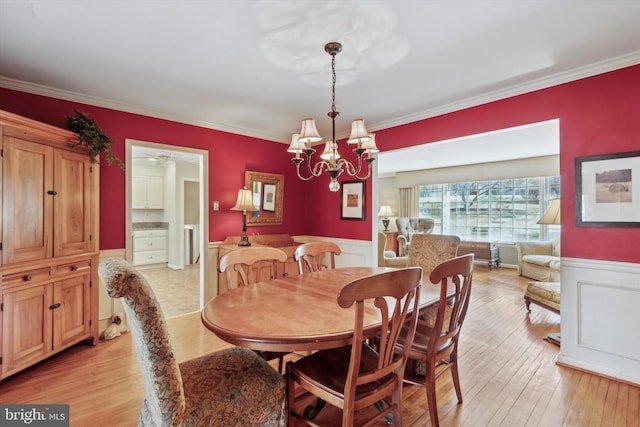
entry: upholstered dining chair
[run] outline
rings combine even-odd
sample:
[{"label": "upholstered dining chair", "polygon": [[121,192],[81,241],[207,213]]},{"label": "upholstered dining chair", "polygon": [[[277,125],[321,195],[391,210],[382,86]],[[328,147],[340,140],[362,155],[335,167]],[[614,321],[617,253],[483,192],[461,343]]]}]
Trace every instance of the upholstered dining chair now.
[{"label": "upholstered dining chair", "polygon": [[294,254],[294,259],[298,262],[299,274],[304,274],[305,272],[311,272],[318,271],[322,269],[331,269],[335,268],[335,256],[341,254],[341,249],[337,244],[330,242],[309,242],[301,245],[297,248]]},{"label": "upholstered dining chair", "polygon": [[[227,285],[228,289],[233,288],[233,274],[236,273],[238,286],[243,286],[253,284],[259,281],[261,269],[269,267],[269,278],[276,278],[277,272],[277,263],[286,261],[287,257],[286,253],[280,249],[272,247],[242,247],[234,250],[223,255],[219,262],[219,270],[226,273]],[[283,368],[284,358],[288,353],[263,351],[255,351],[266,360],[278,359],[278,371],[282,372]]]},{"label": "upholstered dining chair", "polygon": [[101,262],[98,273],[110,298],[121,298],[136,351],[144,387],[144,396],[138,422],[139,426],[229,426],[233,425],[254,426],[286,426],[286,383],[279,373],[263,359],[250,350],[238,347],[225,349],[193,359],[178,363],[173,352],[169,331],[161,308],[152,289],[143,276],[124,260],[117,258],[108,258]]},{"label": "upholstered dining chair", "polygon": [[432,269],[441,262],[456,256],[461,241],[459,237],[454,235],[424,234],[414,234],[411,241],[408,252],[408,266],[419,266],[423,268],[424,274],[427,278]]},{"label": "upholstered dining chair", "polygon": [[[422,269],[418,268],[399,269],[354,280],[343,287],[337,297],[337,304],[346,310],[354,306],[354,327],[352,344],[336,349],[320,350],[293,363],[287,363],[289,426],[298,421],[312,425],[307,418],[298,412],[297,401],[306,398],[307,393],[296,396],[297,384],[304,390],[330,404],[342,409],[342,427],[351,427],[355,425],[355,413],[378,402],[379,411],[373,410],[362,415],[370,418],[363,424],[372,425],[375,420],[391,414],[396,425],[402,426],[401,400],[403,372],[415,329]],[[382,320],[379,336],[375,350],[365,341],[369,338],[363,329],[364,313],[377,309]],[[399,354],[394,351],[399,338],[408,346]],[[388,402],[383,406],[382,401]]]},{"label": "upholstered dining chair", "polygon": [[[413,234],[412,243],[409,249],[407,266],[418,266],[422,267],[424,276],[428,277],[435,266],[448,259],[456,257],[459,245],[461,240],[458,236],[452,235],[426,234]],[[414,374],[423,374],[425,371],[425,364],[424,360],[410,360],[408,369]],[[437,313],[437,307],[432,307],[427,308],[420,311],[419,318],[423,320],[434,319]]]},{"label": "upholstered dining chair", "polygon": [[[415,335],[411,345],[400,338],[395,351],[404,353],[409,345],[410,349],[408,357],[414,360],[423,360],[426,364],[425,375],[414,375],[410,370],[406,370],[404,378],[406,382],[425,386],[430,417],[431,425],[435,427],[439,426],[435,383],[437,378],[450,369],[458,403],[463,403],[459,379],[458,364],[458,346],[460,333],[468,307],[472,282],[474,255],[468,254],[442,262],[433,269],[430,274],[430,282],[440,286],[440,296],[435,317],[423,318],[418,319]],[[425,282],[422,286],[430,286]]]},{"label": "upholstered dining chair", "polygon": [[256,283],[260,277],[260,271],[264,268],[269,268],[269,278],[276,278],[277,272],[277,262],[285,263],[288,255],[280,249],[273,247],[252,247],[239,248],[227,253],[220,258],[219,265],[219,271],[226,274],[227,284],[227,288],[231,289],[236,281],[234,275],[235,274],[237,278],[237,285],[241,286]]}]

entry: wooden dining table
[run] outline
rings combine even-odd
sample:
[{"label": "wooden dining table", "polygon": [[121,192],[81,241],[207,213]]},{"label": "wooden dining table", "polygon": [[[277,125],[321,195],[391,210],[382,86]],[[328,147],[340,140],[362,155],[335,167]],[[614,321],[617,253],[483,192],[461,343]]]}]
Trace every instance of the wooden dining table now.
[{"label": "wooden dining table", "polygon": [[[210,300],[204,307],[201,314],[202,323],[219,337],[232,344],[260,351],[291,352],[334,348],[350,344],[354,329],[355,307],[341,308],[337,302],[337,295],[343,286],[356,279],[393,270],[385,267],[345,267],[309,273],[304,275],[279,278],[229,290]],[[427,278],[420,291],[420,309],[437,304],[439,300],[440,286],[431,284]],[[365,332],[373,336],[381,324],[380,311],[371,305],[365,312]]]}]

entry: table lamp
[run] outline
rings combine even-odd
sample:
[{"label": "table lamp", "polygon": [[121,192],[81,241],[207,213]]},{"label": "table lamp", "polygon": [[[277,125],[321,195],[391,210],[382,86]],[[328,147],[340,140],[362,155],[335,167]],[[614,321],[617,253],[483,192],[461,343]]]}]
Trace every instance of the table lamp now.
[{"label": "table lamp", "polygon": [[253,204],[253,195],[251,190],[243,189],[239,189],[237,199],[235,206],[233,206],[230,210],[243,211],[243,232],[240,240],[237,246],[252,246],[248,239],[246,232],[247,229],[246,220],[247,211],[254,211],[258,210]]},{"label": "table lamp", "polygon": [[556,198],[551,200],[551,204],[545,213],[537,222],[537,224],[545,224],[560,225],[560,198]]},{"label": "table lamp", "polygon": [[384,228],[385,226],[384,231],[388,231],[388,229],[389,221],[388,216],[393,216],[393,214],[390,206],[386,205],[382,205],[378,214],[378,216],[382,216],[384,217],[382,221]]}]

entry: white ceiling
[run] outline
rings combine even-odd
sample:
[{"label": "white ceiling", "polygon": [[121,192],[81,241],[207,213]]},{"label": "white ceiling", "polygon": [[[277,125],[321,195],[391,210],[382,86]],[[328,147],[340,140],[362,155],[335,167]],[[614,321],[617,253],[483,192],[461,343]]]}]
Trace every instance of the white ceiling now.
[{"label": "white ceiling", "polygon": [[330,137],[330,57],[322,48],[327,41],[340,41],[345,47],[336,58],[337,74],[336,96],[338,137],[346,137],[352,119],[364,117],[371,132],[517,94],[640,63],[640,1],[469,1],[395,0],[391,1],[215,0],[150,1],[0,0],[0,86],[8,88],[158,117],[286,143],[305,117],[315,117],[321,134]]}]

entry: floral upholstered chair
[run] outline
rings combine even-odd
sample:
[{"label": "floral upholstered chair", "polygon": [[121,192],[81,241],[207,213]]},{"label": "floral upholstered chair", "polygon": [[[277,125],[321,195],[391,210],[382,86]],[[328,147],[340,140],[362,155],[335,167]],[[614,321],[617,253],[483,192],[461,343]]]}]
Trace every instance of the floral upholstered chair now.
[{"label": "floral upholstered chair", "polygon": [[179,363],[175,359],[166,322],[155,295],[146,280],[125,261],[118,258],[109,258],[100,263],[99,274],[110,297],[122,299],[140,365],[145,393],[138,422],[138,426],[284,426],[286,422],[286,382],[266,361],[250,350],[238,347],[226,349]]},{"label": "floral upholstered chair", "polygon": [[[436,266],[443,262],[452,258],[456,257],[461,240],[458,236],[452,235],[424,234],[415,234],[412,238],[408,256],[408,266],[419,266],[423,268],[423,277],[428,277]],[[431,307],[421,311],[419,316],[420,320],[418,328],[422,325],[429,327],[433,327],[438,311],[438,307]],[[407,368],[414,375],[423,375],[425,372],[425,362],[422,360],[416,360],[410,359],[407,364]],[[451,304],[447,304],[445,308],[447,312],[445,315],[445,325],[450,316]]]},{"label": "floral upholstered chair", "polygon": [[434,219],[428,218],[419,218],[399,217],[396,219],[396,223],[398,234],[398,246],[399,256],[407,256],[413,235],[424,234],[431,234],[435,225]]}]

